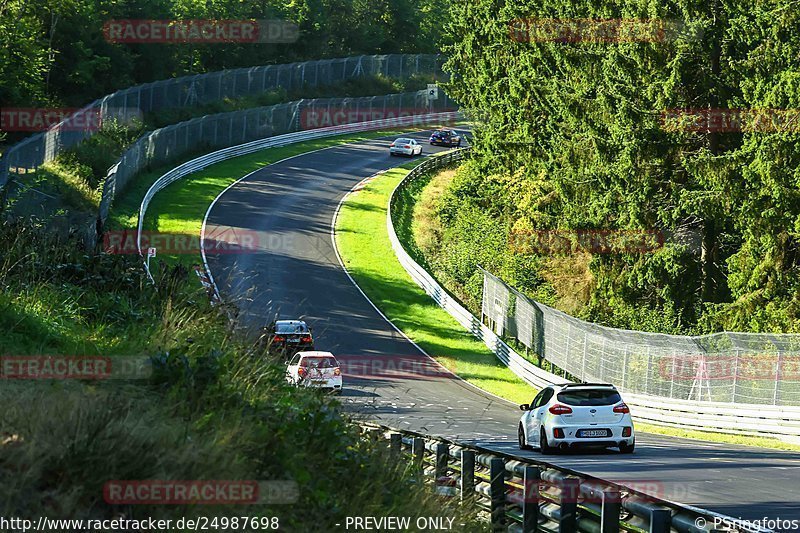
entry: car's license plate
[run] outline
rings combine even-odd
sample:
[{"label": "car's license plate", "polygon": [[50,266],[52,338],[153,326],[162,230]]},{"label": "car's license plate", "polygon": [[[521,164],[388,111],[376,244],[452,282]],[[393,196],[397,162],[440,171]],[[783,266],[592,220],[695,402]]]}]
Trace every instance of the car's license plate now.
[{"label": "car's license plate", "polygon": [[301,340],[299,339],[294,338],[296,339],[289,338],[291,339],[288,339],[288,342],[293,343],[297,343]]},{"label": "car's license plate", "polygon": [[592,438],[593,437],[606,437],[610,435],[607,429],[599,429],[597,430],[580,430],[577,436],[580,437]]}]

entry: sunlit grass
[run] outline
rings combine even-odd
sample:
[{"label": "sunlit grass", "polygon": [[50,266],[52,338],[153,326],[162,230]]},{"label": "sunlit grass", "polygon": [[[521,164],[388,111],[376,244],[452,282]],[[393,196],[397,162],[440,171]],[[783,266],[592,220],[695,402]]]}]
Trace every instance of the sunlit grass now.
[{"label": "sunlit grass", "polygon": [[[382,137],[406,130],[387,130],[359,133],[318,139],[264,150],[218,163],[175,182],[157,194],[149,205],[143,225],[144,231],[150,231],[199,237],[204,216],[210,204],[225,188],[238,179],[254,171],[281,160],[308,152],[338,145]],[[145,174],[137,178],[136,185],[128,190],[112,212],[110,226],[116,229],[136,228],[141,199],[151,184],[173,166]],[[182,255],[159,254],[157,258],[171,264],[178,262],[188,265],[199,263],[200,259],[199,253]]]},{"label": "sunlit grass", "polygon": [[348,270],[365,293],[387,316],[394,324],[438,361],[470,383],[488,392],[518,403],[529,402],[535,393],[534,389],[525,383],[500,362],[483,343],[471,336],[446,312],[436,305],[426,293],[414,283],[397,260],[386,232],[386,210],[390,193],[408,172],[408,167],[418,164],[414,162],[388,172],[369,182],[366,187],[350,196],[344,204],[336,223],[336,240],[339,251]]}]

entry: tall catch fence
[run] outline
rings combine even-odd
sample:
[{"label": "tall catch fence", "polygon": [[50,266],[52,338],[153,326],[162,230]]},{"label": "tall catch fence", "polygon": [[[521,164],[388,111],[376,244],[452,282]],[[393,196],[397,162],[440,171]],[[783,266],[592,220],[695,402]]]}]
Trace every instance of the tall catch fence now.
[{"label": "tall catch fence", "polygon": [[148,167],[157,167],[197,151],[210,151],[288,133],[369,121],[385,121],[386,128],[397,128],[399,118],[406,117],[404,124],[411,127],[431,127],[426,118],[429,114],[457,110],[457,105],[440,90],[436,99],[430,100],[426,91],[414,92],[371,97],[311,99],[202,117],[162,128],[143,136],[127,149],[105,179],[99,213],[101,223],[105,222],[116,195],[126,187],[133,177]]},{"label": "tall catch fence", "polygon": [[482,313],[498,333],[514,338],[535,353],[581,380],[588,382],[611,382],[624,392],[675,399],[785,406],[800,406],[800,334],[721,333],[699,336],[682,336],[617,329],[586,322],[530,299],[497,277],[484,270]]},{"label": "tall catch fence", "polygon": [[158,81],[121,90],[94,101],[47,131],[31,136],[9,148],[0,159],[0,188],[4,187],[12,176],[34,171],[44,163],[52,160],[61,152],[75,146],[96,133],[96,124],[113,119],[133,117],[160,110],[193,107],[229,98],[233,99],[262,93],[281,88],[289,91],[306,87],[322,86],[366,76],[379,75],[401,79],[423,74],[444,77],[439,56],[427,54],[398,54],[362,56],[235,69]]}]

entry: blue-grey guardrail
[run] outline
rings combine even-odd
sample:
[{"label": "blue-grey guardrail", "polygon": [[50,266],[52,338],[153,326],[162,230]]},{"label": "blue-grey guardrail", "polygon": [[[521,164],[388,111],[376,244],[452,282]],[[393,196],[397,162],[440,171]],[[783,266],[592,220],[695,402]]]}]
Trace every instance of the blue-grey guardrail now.
[{"label": "blue-grey guardrail", "polygon": [[[791,442],[800,442],[800,407],[737,404],[668,398],[640,394],[628,393],[624,397],[631,409],[634,420],[657,425],[743,435],[768,436]],[[509,369],[531,386],[538,389],[549,385],[568,382],[565,378],[544,370],[517,352],[486,324],[467,309],[410,256],[397,236],[392,219],[397,193],[412,181],[426,175],[431,171],[459,161],[469,153],[470,147],[449,152],[442,156],[428,158],[415,168],[400,182],[392,193],[386,221],[389,238],[398,260],[413,280],[440,306],[452,316],[468,331],[483,342]]]},{"label": "blue-grey guardrail", "polygon": [[430,54],[393,54],[389,55],[368,55],[234,69],[162,80],[135,86],[109,94],[90,103],[44,132],[35,134],[8,148],[0,158],[0,188],[4,187],[11,177],[31,172],[63,151],[79,144],[96,133],[96,124],[113,119],[127,120],[160,110],[190,107],[207,104],[225,99],[260,94],[275,89],[291,90],[332,84],[345,80],[374,75],[403,79],[418,74],[430,74],[440,79],[447,78],[441,68],[443,57]]},{"label": "blue-grey guardrail", "polygon": [[454,111],[457,106],[441,91],[434,100],[429,98],[425,90],[412,92],[366,97],[305,99],[279,104],[205,116],[174,124],[145,134],[126,149],[116,164],[111,167],[104,181],[98,217],[102,227],[116,197],[127,185],[132,178],[148,168],[158,167],[202,149],[209,151],[276,136],[301,130],[313,131],[327,125],[362,122],[377,119],[377,123],[391,124],[393,118],[414,117],[420,122],[429,113]]},{"label": "blue-grey guardrail", "polygon": [[376,424],[361,423],[362,432],[366,437],[388,446],[390,455],[394,461],[408,464],[417,483],[432,483],[438,496],[459,499],[463,506],[489,522],[492,531],[566,533],[617,533],[621,531],[660,533],[704,533],[714,531],[746,532],[751,533],[769,531],[762,529],[750,529],[751,525],[721,514],[676,503],[652,494],[660,489],[651,482],[637,488],[634,483],[623,484],[611,482],[541,461],[517,457],[478,446]]}]

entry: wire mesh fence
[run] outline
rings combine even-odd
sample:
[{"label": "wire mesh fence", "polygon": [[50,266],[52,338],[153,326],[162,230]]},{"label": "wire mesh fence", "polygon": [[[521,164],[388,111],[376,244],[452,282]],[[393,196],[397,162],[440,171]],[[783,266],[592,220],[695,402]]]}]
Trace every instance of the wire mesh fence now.
[{"label": "wire mesh fence", "polygon": [[5,186],[10,177],[35,171],[39,166],[53,159],[61,152],[77,145],[98,131],[93,125],[114,119],[134,117],[160,110],[200,106],[228,98],[232,99],[264,93],[279,88],[289,91],[300,88],[330,85],[349,79],[377,75],[400,79],[422,74],[442,76],[440,56],[419,54],[361,56],[235,69],[153,82],[118,91],[93,102],[47,131],[29,137],[6,150],[0,159],[0,188]]},{"label": "wire mesh fence", "polygon": [[625,392],[670,398],[733,403],[789,406],[800,405],[800,334],[722,333],[699,336],[682,336],[617,329],[586,322],[530,299],[484,269],[482,313],[498,331],[513,338],[546,360],[585,382],[611,382]]},{"label": "wire mesh fence", "polygon": [[458,106],[440,90],[436,99],[430,99],[426,91],[414,92],[371,97],[312,99],[206,116],[172,125],[144,135],[126,150],[105,179],[99,213],[101,222],[105,222],[114,199],[138,173],[149,167],[156,167],[176,160],[192,152],[209,151],[282,134],[328,126],[334,126],[374,120],[385,120],[387,128],[397,127],[397,118],[405,117],[407,126],[431,127],[438,124],[426,124],[423,117],[430,113],[455,111]]}]

